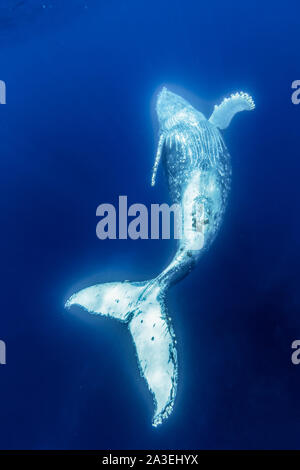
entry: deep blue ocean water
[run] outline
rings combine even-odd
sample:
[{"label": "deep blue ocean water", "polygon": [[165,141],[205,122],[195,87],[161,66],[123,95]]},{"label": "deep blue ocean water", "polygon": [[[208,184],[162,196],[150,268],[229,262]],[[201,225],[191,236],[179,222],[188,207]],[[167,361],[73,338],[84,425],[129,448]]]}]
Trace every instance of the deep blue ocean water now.
[{"label": "deep blue ocean water", "polygon": [[[7,84],[7,105],[0,105],[1,280],[0,338],[7,344],[7,364],[0,366],[0,449],[152,449],[210,449],[299,448],[300,367],[291,363],[291,341],[300,339],[299,242],[299,137],[300,107],[291,103],[291,82],[299,78],[299,6],[296,2],[174,1],[27,0],[2,0],[0,8],[0,78]],[[133,345],[126,328],[119,322],[89,315],[78,308],[67,312],[63,303],[75,290],[97,282],[148,279],[159,273],[173,256],[176,242],[168,240],[98,240],[95,233],[97,206],[104,202],[117,203],[118,195],[127,195],[129,203],[141,202],[145,204],[169,202],[167,188],[161,170],[155,189],[149,186],[157,139],[157,128],[153,118],[153,97],[162,84],[178,89],[209,117],[214,105],[231,93],[242,89],[253,96],[257,110],[236,116],[223,136],[232,157],[233,177],[230,198],[224,223],[216,240],[195,271],[170,291],[168,302],[178,342],[179,364],[179,386],[174,412],[160,428],[151,428],[153,401],[138,371]]]}]

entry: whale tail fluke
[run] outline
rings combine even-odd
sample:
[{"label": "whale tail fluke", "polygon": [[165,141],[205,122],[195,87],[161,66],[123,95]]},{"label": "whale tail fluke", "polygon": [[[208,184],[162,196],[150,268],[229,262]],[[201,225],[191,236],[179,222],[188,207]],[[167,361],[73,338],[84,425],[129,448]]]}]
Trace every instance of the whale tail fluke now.
[{"label": "whale tail fluke", "polygon": [[139,297],[145,288],[147,282],[136,283],[124,281],[126,282],[113,282],[94,285],[79,291],[71,296],[67,301],[65,305],[68,308],[74,305],[78,305],[82,307],[90,313],[93,314],[111,317],[119,320],[123,322],[128,322],[132,316],[133,313],[138,302]]},{"label": "whale tail fluke", "polygon": [[155,411],[152,424],[157,427],[164,419],[168,417],[172,410],[177,388],[177,362],[176,341],[165,301],[165,291],[160,285],[157,279],[141,282],[114,282],[95,285],[79,291],[70,297],[65,305],[68,309],[73,305],[79,305],[92,314],[101,315],[117,319],[127,324],[135,346],[140,371],[153,395],[155,406]]}]

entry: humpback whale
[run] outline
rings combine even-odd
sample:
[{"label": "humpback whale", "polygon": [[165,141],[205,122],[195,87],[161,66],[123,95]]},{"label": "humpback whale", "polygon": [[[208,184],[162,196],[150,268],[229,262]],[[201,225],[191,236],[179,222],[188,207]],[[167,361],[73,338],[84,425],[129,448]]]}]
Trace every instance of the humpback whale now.
[{"label": "humpback whale", "polygon": [[155,184],[158,167],[161,161],[165,170],[172,203],[179,203],[183,209],[182,234],[173,260],[156,278],[142,282],[131,282],[127,281],[106,283],[91,286],[73,294],[66,302],[67,309],[76,303],[90,313],[114,318],[127,325],[134,343],[140,372],[153,396],[155,408],[152,425],[157,427],[169,416],[173,409],[178,379],[176,340],[166,302],[166,298],[169,288],[183,278],[194,268],[203,252],[210,246],[218,231],[224,214],[230,185],[231,173],[230,157],[220,131],[227,128],[235,114],[244,110],[252,110],[255,106],[253,100],[247,93],[239,92],[225,99],[219,106],[215,106],[212,114],[208,120],[186,100],[164,87],[157,96],[156,109],[159,125],[159,137],[151,184]]}]

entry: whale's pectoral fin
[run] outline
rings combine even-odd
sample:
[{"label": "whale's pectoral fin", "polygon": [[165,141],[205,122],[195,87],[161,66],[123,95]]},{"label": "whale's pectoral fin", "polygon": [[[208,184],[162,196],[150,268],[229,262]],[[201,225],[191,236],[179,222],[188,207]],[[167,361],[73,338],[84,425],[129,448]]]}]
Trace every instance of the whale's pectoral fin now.
[{"label": "whale's pectoral fin", "polygon": [[144,377],[153,396],[155,404],[155,412],[153,420],[153,427],[158,425],[171,414],[176,393],[177,379],[177,357],[174,333],[167,312],[163,296],[155,280],[154,281],[135,283],[131,282],[107,283],[95,285],[82,290],[72,295],[66,303],[67,308],[76,305],[81,306],[90,313],[112,317],[128,324],[136,350],[141,375]]},{"label": "whale's pectoral fin", "polygon": [[151,182],[151,186],[155,186],[156,176],[158,168],[161,158],[164,142],[165,137],[162,133],[159,139],[157,150],[155,161],[153,166]]},{"label": "whale's pectoral fin", "polygon": [[216,105],[212,114],[208,121],[220,129],[224,129],[228,127],[232,119],[235,114],[241,111],[248,110],[254,110],[255,106],[254,102],[251,96],[243,92],[238,92],[240,93],[232,94],[229,98],[225,98],[222,103],[218,106]]}]

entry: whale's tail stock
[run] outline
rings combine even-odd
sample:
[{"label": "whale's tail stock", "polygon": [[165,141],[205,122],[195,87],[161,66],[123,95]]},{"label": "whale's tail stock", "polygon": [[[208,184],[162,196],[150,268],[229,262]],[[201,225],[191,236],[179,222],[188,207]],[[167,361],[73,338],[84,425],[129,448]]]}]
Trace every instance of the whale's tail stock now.
[{"label": "whale's tail stock", "polygon": [[154,427],[161,424],[164,419],[168,417],[172,410],[177,388],[177,361],[176,342],[170,318],[167,312],[165,301],[165,290],[158,278],[153,280],[144,282],[114,282],[95,285],[84,289],[72,295],[65,304],[68,309],[73,305],[79,305],[92,314],[105,316],[117,319],[128,325],[135,347],[140,371],[153,395],[155,406],[155,411],[152,423]]}]

